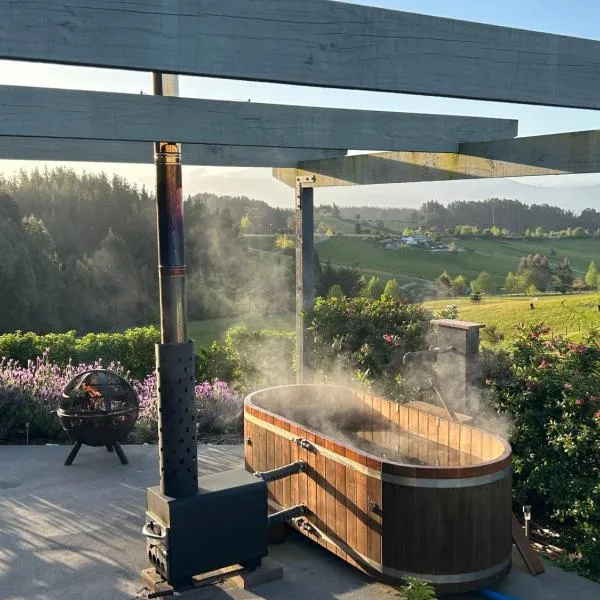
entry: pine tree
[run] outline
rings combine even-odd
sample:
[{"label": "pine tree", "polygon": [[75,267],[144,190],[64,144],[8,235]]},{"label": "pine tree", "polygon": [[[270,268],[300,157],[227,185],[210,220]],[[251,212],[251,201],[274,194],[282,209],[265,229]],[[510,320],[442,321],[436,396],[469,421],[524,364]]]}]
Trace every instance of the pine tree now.
[{"label": "pine tree", "polygon": [[588,268],[587,272],[585,276],[585,282],[588,287],[594,290],[598,288],[599,280],[599,275],[597,267],[594,260],[592,260]]},{"label": "pine tree", "polygon": [[375,299],[379,298],[382,294],[383,289],[380,280],[376,276],[372,276],[368,282],[366,286],[364,291],[364,295],[370,298]]},{"label": "pine tree", "polygon": [[332,285],[328,292],[328,297],[333,298],[344,298],[344,294],[339,284],[336,284]]},{"label": "pine tree", "polygon": [[391,279],[393,280],[388,280],[384,289],[383,294],[384,296],[392,298],[400,298],[401,296],[398,284],[395,279]]},{"label": "pine tree", "polygon": [[471,281],[471,289],[474,293],[485,294],[491,292],[493,288],[493,284],[492,279],[489,273],[482,271],[475,280]]},{"label": "pine tree", "polygon": [[452,280],[451,288],[454,295],[459,296],[465,294],[466,286],[466,280],[463,275],[459,275]]}]

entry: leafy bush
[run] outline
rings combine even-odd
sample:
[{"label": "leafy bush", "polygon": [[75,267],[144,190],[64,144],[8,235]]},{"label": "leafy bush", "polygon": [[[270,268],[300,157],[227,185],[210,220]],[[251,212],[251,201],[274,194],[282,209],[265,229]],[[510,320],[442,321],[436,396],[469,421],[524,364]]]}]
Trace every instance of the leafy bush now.
[{"label": "leafy bush", "polygon": [[582,555],[576,566],[584,573],[600,575],[600,352],[597,333],[592,333],[584,343],[576,343],[557,337],[548,337],[549,330],[541,325],[519,326],[519,334],[510,353],[488,351],[484,356],[484,374],[493,392],[492,403],[500,411],[509,414],[515,422],[511,437],[514,454],[514,497],[518,503],[532,505],[536,520],[548,520],[561,531],[562,542],[566,549]]},{"label": "leafy bush", "polygon": [[450,320],[458,319],[459,313],[458,306],[454,304],[449,304],[443,309],[439,312],[438,318],[443,319],[452,319]]},{"label": "leafy bush", "polygon": [[280,385],[292,382],[294,373],[295,332],[265,329],[252,330],[243,325],[231,328],[226,332],[224,346],[226,359],[230,362],[228,368],[232,367],[232,377],[231,381],[237,391],[244,393],[256,388],[272,385]]},{"label": "leafy bush", "polygon": [[318,298],[310,318],[309,328],[312,335],[314,354],[314,368],[325,379],[351,373],[365,382],[376,384],[385,392],[394,395],[398,393],[398,376],[401,371],[403,353],[424,348],[429,325],[430,314],[421,306],[408,304],[398,299],[387,297],[376,299],[358,297],[354,298]]},{"label": "leafy bush", "polygon": [[432,585],[417,578],[411,577],[405,577],[405,584],[400,589],[402,595],[405,600],[435,600],[437,597],[433,586]]},{"label": "leafy bush", "polygon": [[482,340],[487,342],[492,345],[495,345],[500,343],[504,340],[505,336],[497,324],[492,324],[487,326],[481,330],[481,336]]},{"label": "leafy bush", "polygon": [[131,328],[122,333],[91,333],[78,338],[75,331],[64,333],[39,335],[31,332],[25,333],[21,331],[0,335],[0,357],[16,360],[21,366],[26,366],[29,361],[35,361],[48,350],[47,358],[50,362],[60,365],[91,363],[100,359],[103,363],[117,362],[135,378],[142,379],[155,369],[155,344],[160,341],[160,332],[154,327]]}]

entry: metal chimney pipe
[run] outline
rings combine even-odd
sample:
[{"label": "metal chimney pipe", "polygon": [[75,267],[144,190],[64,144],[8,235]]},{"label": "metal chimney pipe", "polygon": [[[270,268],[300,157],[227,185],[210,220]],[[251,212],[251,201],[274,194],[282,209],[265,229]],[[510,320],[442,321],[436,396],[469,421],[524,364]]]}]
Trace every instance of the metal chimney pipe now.
[{"label": "metal chimney pipe", "polygon": [[[194,344],[188,340],[186,293],[186,270],[184,260],[183,202],[182,185],[181,150],[179,144],[169,141],[155,142],[158,250],[159,270],[161,339],[156,349],[156,353],[159,418],[159,441],[160,493],[168,497],[176,498],[194,496],[198,489],[197,456],[197,432],[195,394]],[[178,96],[178,79],[176,75],[153,73],[153,89],[155,95]]]},{"label": "metal chimney pipe", "polygon": [[[171,142],[155,142],[155,149],[157,212],[161,333],[161,342],[166,343],[184,343],[188,341],[187,335],[186,276],[184,257],[183,206],[181,156],[181,145]],[[176,75],[153,73],[154,95],[178,96],[178,79]]]}]

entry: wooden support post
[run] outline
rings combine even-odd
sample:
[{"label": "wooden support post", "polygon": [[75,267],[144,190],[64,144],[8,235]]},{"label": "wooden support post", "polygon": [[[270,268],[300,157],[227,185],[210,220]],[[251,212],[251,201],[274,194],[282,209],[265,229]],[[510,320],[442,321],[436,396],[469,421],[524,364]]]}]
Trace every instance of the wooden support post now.
[{"label": "wooden support post", "polygon": [[313,309],[315,293],[315,281],[314,277],[315,265],[314,238],[314,191],[312,185],[315,177],[310,176],[306,177],[298,177],[296,181],[296,347],[297,351],[296,358],[296,380],[298,384],[304,383],[309,377],[311,346],[307,333],[306,314]]}]

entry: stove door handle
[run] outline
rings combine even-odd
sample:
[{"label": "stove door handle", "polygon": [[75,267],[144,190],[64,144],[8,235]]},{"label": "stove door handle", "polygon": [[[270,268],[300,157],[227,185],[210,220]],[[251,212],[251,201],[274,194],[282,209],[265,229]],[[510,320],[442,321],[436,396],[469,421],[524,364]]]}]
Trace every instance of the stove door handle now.
[{"label": "stove door handle", "polygon": [[142,529],[142,534],[148,538],[162,540],[166,538],[166,530],[163,529],[159,534],[155,533],[153,529],[155,523],[151,522],[145,524]]}]

